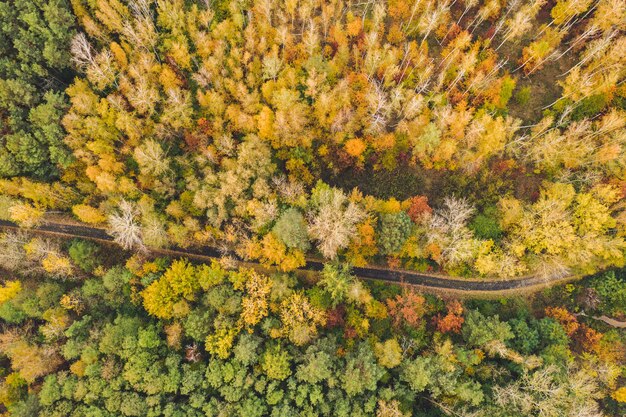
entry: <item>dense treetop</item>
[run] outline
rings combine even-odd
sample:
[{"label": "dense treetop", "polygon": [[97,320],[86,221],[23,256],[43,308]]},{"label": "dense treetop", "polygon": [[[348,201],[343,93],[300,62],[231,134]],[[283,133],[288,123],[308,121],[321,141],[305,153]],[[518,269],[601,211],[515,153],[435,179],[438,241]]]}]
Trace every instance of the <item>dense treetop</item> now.
[{"label": "dense treetop", "polygon": [[67,1],[4,1],[0,2],[0,88],[0,177],[25,175],[40,179],[58,174],[60,168],[67,167],[71,159],[63,140],[65,133],[59,123],[68,106],[63,91],[71,79],[70,42],[74,34],[75,18]]},{"label": "dense treetop", "polygon": [[385,417],[418,416],[442,417],[447,415],[508,417],[549,416],[587,417],[620,416],[626,411],[623,382],[626,346],[624,334],[576,312],[583,307],[589,315],[605,313],[624,316],[626,285],[623,272],[598,276],[583,283],[561,287],[530,300],[514,299],[500,302],[444,300],[403,287],[365,283],[354,278],[346,264],[328,264],[317,281],[304,283],[287,274],[268,274],[249,269],[229,269],[219,263],[195,265],[184,259],[147,258],[137,254],[124,260],[118,252],[105,261],[111,250],[79,239],[61,245],[51,240],[9,233],[2,236],[5,249],[0,254],[0,265],[11,277],[0,286],[0,410],[10,417],[147,416],[368,416]]},{"label": "dense treetop", "polygon": [[[49,210],[62,210],[87,223],[107,225],[124,247],[214,245],[229,253],[291,270],[303,264],[307,253],[360,265],[371,262],[464,275],[503,276],[536,273],[548,278],[623,264],[625,100],[625,5],[623,0],[535,2],[377,1],[355,3],[342,0],[272,2],[263,0],[207,2],[164,0],[4,2],[1,76],[5,94],[0,112],[5,127],[0,140],[2,215],[30,227]],[[376,172],[392,171],[405,183],[396,198],[378,199],[376,189],[392,187],[376,181]],[[353,176],[363,179],[354,190],[333,188],[320,180],[340,185]],[[76,77],[64,90],[73,70]]]},{"label": "dense treetop", "polygon": [[[7,417],[212,416],[373,416],[614,417],[626,415],[625,333],[605,324],[606,317],[625,319],[626,283],[623,270],[626,246],[626,0],[367,0],[0,0],[0,219],[18,222],[24,231],[0,234],[0,414]],[[470,277],[506,278],[530,274],[548,279],[610,271],[521,300],[463,301],[422,294],[412,289],[357,280],[350,267],[369,264]],[[28,235],[28,229],[52,218],[105,228],[120,246],[102,247],[80,240],[62,242]],[[216,247],[220,255],[211,265],[150,256],[151,247]],[[295,272],[309,256],[325,260],[324,270],[300,280]],[[255,269],[241,268],[237,260],[258,261]]]}]

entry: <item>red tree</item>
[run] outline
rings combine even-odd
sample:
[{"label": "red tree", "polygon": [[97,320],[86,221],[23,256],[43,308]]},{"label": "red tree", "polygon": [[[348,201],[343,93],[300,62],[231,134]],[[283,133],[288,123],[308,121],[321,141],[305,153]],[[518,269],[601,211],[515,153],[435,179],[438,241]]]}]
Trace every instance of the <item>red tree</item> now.
[{"label": "red tree", "polygon": [[392,318],[394,326],[398,326],[403,323],[411,327],[417,328],[425,312],[424,304],[426,299],[423,296],[411,289],[405,289],[402,295],[398,295],[393,299],[386,300],[390,317]]},{"label": "red tree", "polygon": [[436,327],[439,332],[444,333],[452,332],[453,333],[459,333],[464,322],[463,312],[463,308],[460,302],[456,300],[452,300],[446,305],[447,313],[444,317],[439,313],[433,320]]},{"label": "red tree", "polygon": [[407,212],[412,221],[417,223],[421,220],[426,216],[429,216],[432,212],[432,208],[428,204],[428,198],[425,196],[416,196],[411,198],[410,202],[410,206]]}]

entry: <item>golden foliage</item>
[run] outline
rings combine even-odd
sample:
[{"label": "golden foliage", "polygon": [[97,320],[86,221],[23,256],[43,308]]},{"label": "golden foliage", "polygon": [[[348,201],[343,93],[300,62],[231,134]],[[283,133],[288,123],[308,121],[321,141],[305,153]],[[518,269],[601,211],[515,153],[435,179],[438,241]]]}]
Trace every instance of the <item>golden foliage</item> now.
[{"label": "golden foliage", "polygon": [[326,324],[326,315],[324,311],[313,306],[305,295],[301,293],[293,293],[290,297],[283,301],[280,308],[280,314],[282,325],[280,332],[281,335],[288,338],[293,343],[299,346],[306,344],[314,338],[317,334],[317,327]]},{"label": "golden foliage", "polygon": [[0,305],[14,298],[21,292],[22,288],[21,282],[16,280],[6,281],[3,285],[0,285]]},{"label": "golden foliage", "polygon": [[60,356],[50,347],[42,347],[27,343],[22,337],[15,333],[10,332],[6,332],[0,335],[0,352],[4,353],[11,361],[11,365],[27,382],[32,383],[38,378],[55,371],[63,362]]},{"label": "golden foliage", "polygon": [[86,223],[93,224],[97,224],[104,223],[107,219],[103,212],[98,209],[88,205],[82,204],[72,206],[72,211],[77,218],[82,221]]},{"label": "golden foliage", "polygon": [[44,257],[41,262],[43,269],[47,272],[51,274],[63,276],[68,276],[72,274],[73,268],[70,259],[64,256],[57,254],[52,253]]},{"label": "golden foliage", "polygon": [[22,227],[29,228],[34,227],[40,224],[45,213],[45,211],[39,208],[27,203],[17,203],[9,208],[9,212],[11,220],[17,223]]},{"label": "golden foliage", "polygon": [[245,284],[245,290],[246,294],[242,299],[242,307],[241,318],[246,326],[253,326],[260,322],[268,313],[268,300],[272,287],[272,281],[267,277],[253,271]]}]

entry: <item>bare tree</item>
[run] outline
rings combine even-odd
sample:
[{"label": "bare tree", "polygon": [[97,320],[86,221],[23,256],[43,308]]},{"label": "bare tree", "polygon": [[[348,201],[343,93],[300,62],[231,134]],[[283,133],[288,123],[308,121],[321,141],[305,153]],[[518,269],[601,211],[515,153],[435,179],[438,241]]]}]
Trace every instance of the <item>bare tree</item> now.
[{"label": "bare tree", "polygon": [[167,152],[163,150],[159,143],[152,139],[147,139],[139,146],[134,151],[134,157],[139,164],[142,171],[152,175],[159,176],[169,171],[169,161],[167,158]]},{"label": "bare tree", "polygon": [[441,247],[441,258],[444,264],[456,265],[471,258],[476,248],[476,242],[471,231],[467,228],[466,224],[475,209],[464,198],[446,197],[444,201],[443,207],[435,211],[431,219],[428,235],[429,243],[434,243]]},{"label": "bare tree", "polygon": [[72,39],[70,48],[72,55],[72,59],[79,67],[84,68],[94,63],[95,61],[93,49],[86,36],[84,33],[79,33]]},{"label": "bare tree", "polygon": [[138,249],[142,251],[146,249],[143,242],[142,235],[141,226],[137,218],[138,214],[137,210],[133,204],[125,200],[121,200],[118,206],[119,210],[109,216],[109,233],[114,237],[114,241],[119,244],[125,249]]},{"label": "bare tree", "polygon": [[563,374],[556,366],[550,365],[539,369],[532,373],[525,373],[521,378],[506,386],[500,386],[494,387],[494,395],[496,403],[505,409],[527,415],[533,415],[545,417],[557,417],[566,415],[572,417],[602,417],[604,413],[601,412],[595,399],[598,398],[598,386],[592,373],[585,369],[578,369],[571,367]]},{"label": "bare tree", "polygon": [[22,232],[12,233],[14,232],[8,232],[0,235],[0,246],[2,249],[0,252],[0,265],[1,267],[11,271],[16,271],[19,269],[25,269],[26,264],[28,263],[24,246],[29,240],[26,234]]},{"label": "bare tree", "polygon": [[320,190],[317,197],[318,202],[316,208],[310,213],[309,220],[309,232],[312,237],[318,240],[318,248],[323,255],[327,258],[335,258],[339,249],[347,247],[356,230],[356,224],[360,221],[364,219],[365,215],[364,211],[354,203],[349,201],[345,195],[341,190],[334,188]]},{"label": "bare tree", "polygon": [[280,175],[273,178],[272,182],[275,188],[283,199],[292,204],[296,202],[301,196],[305,195],[305,190],[304,186],[301,182],[290,180],[284,175]]},{"label": "bare tree", "polygon": [[564,260],[556,256],[543,256],[539,261],[536,267],[535,272],[536,276],[545,280],[555,280],[567,276],[570,272],[569,267],[565,264]]},{"label": "bare tree", "polygon": [[76,65],[87,73],[88,79],[100,88],[103,88],[111,83],[115,83],[115,75],[113,57],[110,51],[106,49],[101,52],[96,54],[84,33],[79,33],[72,39],[70,48],[72,55],[72,59]]}]

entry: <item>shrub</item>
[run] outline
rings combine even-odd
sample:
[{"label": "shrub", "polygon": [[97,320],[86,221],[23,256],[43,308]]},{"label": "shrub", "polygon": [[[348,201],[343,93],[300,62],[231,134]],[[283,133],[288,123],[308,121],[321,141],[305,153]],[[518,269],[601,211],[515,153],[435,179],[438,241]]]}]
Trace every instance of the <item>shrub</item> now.
[{"label": "shrub", "polygon": [[509,101],[513,94],[516,85],[516,81],[508,76],[503,79],[501,90],[500,94],[498,106],[500,108],[505,109]]},{"label": "shrub", "polygon": [[527,86],[520,89],[519,89],[515,96],[515,101],[520,105],[526,105],[529,101],[531,97],[531,91],[532,93],[531,87]]}]

